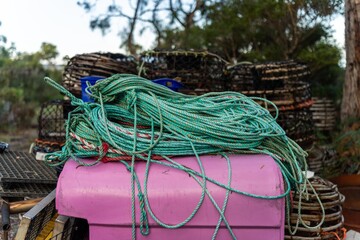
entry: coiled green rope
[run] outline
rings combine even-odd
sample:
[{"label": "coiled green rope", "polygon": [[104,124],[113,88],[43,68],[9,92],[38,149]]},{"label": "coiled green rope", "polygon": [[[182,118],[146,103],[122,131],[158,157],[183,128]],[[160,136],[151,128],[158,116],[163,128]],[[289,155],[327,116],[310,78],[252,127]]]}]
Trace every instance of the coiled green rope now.
[{"label": "coiled green rope", "polygon": [[[139,198],[143,198],[146,208],[153,219],[162,226],[169,228],[176,228],[182,226],[192,219],[201,205],[206,194],[212,200],[211,194],[207,191],[206,182],[210,181],[230,191],[253,197],[267,199],[273,199],[289,196],[290,188],[305,195],[304,178],[302,171],[307,169],[305,158],[307,154],[293,141],[287,137],[284,131],[276,122],[278,112],[276,106],[270,101],[260,98],[250,98],[235,92],[210,93],[200,96],[190,96],[175,92],[163,86],[155,84],[148,80],[134,75],[126,74],[118,74],[87,87],[86,91],[95,99],[95,103],[86,103],[75,97],[68,91],[47,77],[45,81],[69,97],[73,105],[78,107],[69,114],[66,126],[66,143],[62,151],[47,155],[46,159],[53,164],[62,164],[71,157],[80,164],[90,166],[102,161],[131,160],[131,165],[126,167],[131,173],[132,199],[133,236],[135,240],[135,184],[137,178],[134,169],[135,159],[146,161],[148,165],[153,163],[166,165],[189,173],[202,188],[202,194],[198,204],[191,215],[181,223],[170,226],[159,220],[151,210],[147,197],[147,176],[144,182],[144,195],[138,185]],[[286,193],[276,196],[261,196],[243,192],[230,187],[230,182],[225,185],[207,177],[201,163],[200,154],[224,154],[226,153],[260,153],[272,156],[281,169],[286,185]],[[195,155],[201,170],[200,172],[190,170],[172,160],[169,156],[183,156],[185,155]],[[231,228],[228,224],[224,215],[227,201],[227,196],[221,210],[213,200],[214,207],[219,211],[220,217],[219,222],[223,221],[234,238]],[[262,101],[276,109],[276,113],[274,117],[265,109],[260,106],[256,101]],[[81,158],[97,157],[93,164],[84,163]],[[142,207],[142,222],[147,223],[145,211]],[[300,216],[294,231],[296,232],[299,222],[306,226]],[[214,234],[215,239],[219,223]],[[291,207],[287,206],[288,215]],[[149,234],[146,229],[143,234]]]}]

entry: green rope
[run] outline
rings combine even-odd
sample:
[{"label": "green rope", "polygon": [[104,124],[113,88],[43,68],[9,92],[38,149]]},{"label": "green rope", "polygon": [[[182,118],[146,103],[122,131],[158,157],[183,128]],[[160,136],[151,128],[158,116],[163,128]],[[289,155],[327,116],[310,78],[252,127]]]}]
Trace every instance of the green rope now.
[{"label": "green rope", "polygon": [[[46,156],[46,160],[52,165],[64,164],[70,157],[83,166],[92,166],[103,160],[131,160],[131,165],[127,167],[131,175],[132,203],[132,238],[136,239],[135,192],[138,188],[138,198],[141,206],[140,225],[143,236],[148,234],[147,218],[145,208],[154,221],[165,228],[177,228],[186,224],[194,217],[207,195],[219,213],[220,217],[213,236],[215,240],[221,221],[225,224],[233,238],[236,239],[225,217],[229,191],[252,197],[266,199],[274,199],[287,197],[287,215],[290,215],[289,192],[293,189],[303,195],[307,195],[305,180],[302,170],[307,170],[306,159],[307,154],[293,141],[286,136],[285,132],[276,122],[278,111],[275,105],[270,101],[260,98],[251,98],[235,92],[208,93],[201,96],[192,96],[174,92],[167,88],[135,75],[125,74],[117,74],[85,89],[95,99],[95,103],[85,103],[49,78],[44,80],[70,98],[73,105],[78,107],[69,114],[66,124],[66,142],[61,152],[52,153]],[[184,220],[178,224],[170,225],[158,219],[152,210],[147,195],[147,185],[149,169],[151,164],[159,164],[177,169],[186,172],[201,186],[202,192],[198,203],[191,214]],[[231,171],[230,162],[225,153],[266,154],[271,156],[279,166],[285,182],[286,189],[284,193],[274,196],[263,196],[245,192],[231,187]],[[228,183],[224,184],[207,177],[200,158],[204,154],[222,154],[228,162],[229,174]],[[226,189],[226,195],[221,209],[217,204],[205,186],[208,181]],[[189,169],[173,160],[168,156],[185,156],[194,155],[200,168],[200,172]],[[146,168],[143,194],[134,169],[135,159],[146,161]],[[259,105],[260,101],[272,106],[276,111],[273,117],[270,112]],[[299,222],[306,227],[311,228],[305,224],[300,215],[294,231],[289,231],[296,232]],[[81,159],[95,157],[97,159],[91,163],[84,163]],[[324,223],[324,213],[319,227]],[[321,200],[317,197],[322,209]],[[165,160],[158,161],[159,157]],[[302,207],[299,205],[299,214]]]},{"label": "green rope", "polygon": [[[144,198],[144,196],[141,190],[141,185],[139,180],[132,166],[131,166],[125,161],[121,161],[125,166],[127,170],[131,173],[135,180],[138,191],[137,195],[139,200],[140,214],[140,231],[142,235],[146,236],[150,233],[149,230],[148,222],[147,213],[145,209]],[[133,215],[132,229],[132,237],[136,239],[136,234],[135,232],[136,226],[134,225],[135,221],[135,215]],[[132,206],[136,206],[133,203]]]}]

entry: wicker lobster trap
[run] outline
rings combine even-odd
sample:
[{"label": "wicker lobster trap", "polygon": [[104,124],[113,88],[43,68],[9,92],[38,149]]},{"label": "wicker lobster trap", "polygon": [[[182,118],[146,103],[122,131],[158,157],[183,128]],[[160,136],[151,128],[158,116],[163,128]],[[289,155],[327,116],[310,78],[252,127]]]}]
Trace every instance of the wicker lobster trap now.
[{"label": "wicker lobster trap", "polygon": [[140,70],[143,77],[153,80],[155,79],[168,78],[174,79],[180,82],[184,85],[184,93],[190,93],[201,94],[207,92],[216,91],[222,91],[226,90],[226,87],[224,73],[226,62],[217,55],[204,51],[200,52],[190,51],[149,51],[142,54],[140,58]]},{"label": "wicker lobster trap", "polygon": [[283,107],[289,107],[293,106],[293,108],[298,108],[297,104],[302,104],[309,101],[311,98],[311,92],[310,85],[305,82],[295,82],[293,83],[289,83],[281,89],[263,90],[244,90],[240,92],[248,96],[261,97],[270,100],[280,108]]},{"label": "wicker lobster trap", "polygon": [[244,63],[233,66],[228,69],[229,79],[229,89],[233,91],[271,90],[276,89],[281,89],[285,87],[288,83],[301,82],[306,81],[310,73],[309,69],[305,64],[297,62],[293,60],[285,61],[271,62],[262,64],[258,64]]},{"label": "wicker lobster trap", "polygon": [[314,102],[314,103],[311,108],[311,109],[313,116],[315,128],[320,131],[330,131],[334,129],[335,128],[336,120],[337,115],[334,103],[332,100],[324,98],[313,98]]},{"label": "wicker lobster trap", "polygon": [[324,168],[328,168],[333,170],[334,173],[334,168],[336,167],[337,161],[337,155],[336,150],[329,146],[315,146],[310,150],[308,151],[308,155],[307,159],[308,169],[314,172],[319,174],[319,173],[323,172]]},{"label": "wicker lobster trap", "polygon": [[132,57],[117,53],[88,53],[86,54],[82,54],[76,55],[70,59],[65,67],[63,75],[63,80],[62,85],[77,97],[81,97],[81,85],[80,78],[87,76],[92,76],[109,77],[114,74],[119,73],[126,73],[137,74],[137,65],[135,59]]},{"label": "wicker lobster trap", "polygon": [[[259,97],[267,99],[276,104],[279,110],[278,122],[284,129],[289,137],[296,141],[299,145],[305,148],[310,148],[315,138],[314,134],[312,114],[310,108],[312,104],[310,84],[308,82],[308,77],[310,73],[307,65],[292,60],[286,61],[272,62],[261,64],[242,63],[228,68],[227,72],[229,77],[228,84],[228,90],[237,91],[249,96]],[[263,107],[269,108],[270,112],[274,112],[271,106],[263,105]]]},{"label": "wicker lobster trap", "polygon": [[314,177],[309,179],[318,196],[321,201],[325,211],[324,221],[322,225],[316,228],[315,227],[321,222],[322,216],[321,207],[314,192],[307,183],[307,190],[310,194],[308,200],[304,195],[301,200],[301,209],[298,209],[299,197],[299,193],[294,193],[292,212],[290,218],[290,223],[292,228],[296,227],[296,223],[300,217],[306,225],[313,227],[313,229],[307,228],[300,223],[297,232],[292,236],[288,231],[288,226],[285,226],[286,231],[285,235],[285,239],[302,240],[339,239],[344,239],[345,232],[344,225],[344,218],[342,212],[342,205],[345,199],[345,198],[338,190],[336,185],[319,177]]},{"label": "wicker lobster trap", "polygon": [[311,147],[315,138],[314,134],[312,114],[309,108],[304,107],[299,109],[288,109],[282,111],[280,107],[279,115],[277,121],[281,127],[285,130],[288,136],[295,141],[302,147],[306,149]]}]

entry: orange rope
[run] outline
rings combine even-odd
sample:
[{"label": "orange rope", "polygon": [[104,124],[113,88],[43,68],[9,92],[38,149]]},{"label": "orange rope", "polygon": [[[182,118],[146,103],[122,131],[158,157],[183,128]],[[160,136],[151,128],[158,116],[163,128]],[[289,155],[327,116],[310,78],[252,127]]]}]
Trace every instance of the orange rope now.
[{"label": "orange rope", "polygon": [[52,146],[53,145],[57,145],[61,146],[64,145],[64,142],[50,141],[46,141],[39,139],[35,139],[35,143],[38,144],[48,145]]},{"label": "orange rope", "polygon": [[342,233],[343,237],[341,238],[337,232],[323,232],[320,234],[325,235],[333,235],[335,236],[337,240],[344,240],[346,237],[346,230],[347,232],[346,228],[341,228],[341,230],[340,230]]}]

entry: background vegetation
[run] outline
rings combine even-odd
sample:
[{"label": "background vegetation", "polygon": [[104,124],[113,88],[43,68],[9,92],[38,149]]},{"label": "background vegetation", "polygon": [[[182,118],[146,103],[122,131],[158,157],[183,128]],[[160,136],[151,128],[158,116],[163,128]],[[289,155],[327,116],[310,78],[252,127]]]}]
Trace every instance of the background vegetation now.
[{"label": "background vegetation", "polygon": [[21,129],[28,128],[37,123],[37,115],[39,108],[43,102],[53,98],[60,97],[60,95],[57,91],[46,86],[43,81],[44,76],[50,76],[59,81],[61,77],[62,70],[57,68],[53,61],[58,54],[55,46],[48,43],[43,43],[38,51],[34,53],[27,53],[17,52],[14,43],[9,46],[6,43],[6,38],[2,37],[2,41],[0,45],[0,125],[2,131],[11,131],[15,129]]}]

